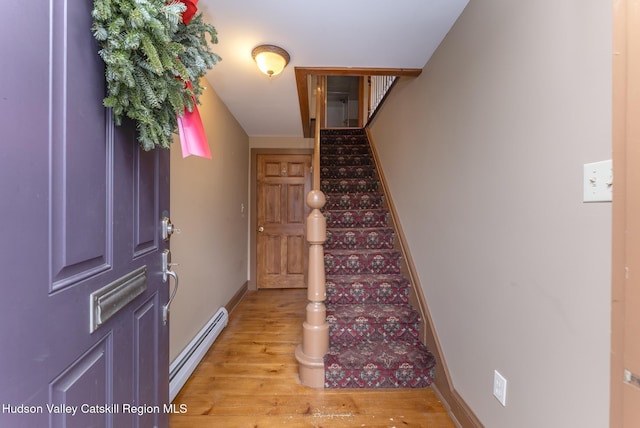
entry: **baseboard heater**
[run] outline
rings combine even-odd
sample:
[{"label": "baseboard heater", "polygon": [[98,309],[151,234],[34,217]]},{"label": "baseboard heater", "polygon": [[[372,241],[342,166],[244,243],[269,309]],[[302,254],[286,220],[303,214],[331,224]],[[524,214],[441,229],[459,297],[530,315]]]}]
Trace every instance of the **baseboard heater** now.
[{"label": "baseboard heater", "polygon": [[184,385],[208,350],[220,333],[228,323],[228,311],[222,306],[200,331],[195,337],[170,365],[169,374],[169,382],[170,402],[172,402],[180,390]]}]

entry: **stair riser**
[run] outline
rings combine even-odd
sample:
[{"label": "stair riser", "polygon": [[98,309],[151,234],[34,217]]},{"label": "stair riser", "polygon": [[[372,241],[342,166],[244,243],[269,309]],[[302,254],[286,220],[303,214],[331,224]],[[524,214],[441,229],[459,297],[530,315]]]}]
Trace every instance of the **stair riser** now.
[{"label": "stair riser", "polygon": [[327,285],[326,291],[327,295],[326,304],[405,304],[409,303],[409,296],[408,289],[370,289],[347,287],[334,287]]},{"label": "stair riser", "polygon": [[386,345],[368,342],[353,348],[346,349],[340,346],[332,347],[325,356],[325,387],[330,388],[421,388],[429,386],[433,381],[436,363],[434,358],[422,344],[410,345],[403,342],[391,343]]},{"label": "stair riser", "polygon": [[340,305],[327,307],[327,321],[329,325],[331,340],[333,344],[348,345],[353,345],[363,341],[403,341],[409,343],[417,343],[419,340],[420,314],[408,305],[374,305],[370,306],[360,305]]},{"label": "stair riser", "polygon": [[332,228],[364,228],[387,227],[389,226],[389,213],[385,210],[373,210],[361,211],[355,210],[353,211],[326,211],[323,213],[326,219],[327,227]]},{"label": "stair riser", "polygon": [[383,195],[379,193],[367,194],[344,194],[330,193],[326,195],[326,203],[322,210],[331,210],[338,209],[336,210],[375,209],[379,209],[384,207],[385,203]]},{"label": "stair riser", "polygon": [[338,179],[361,178],[374,179],[376,175],[375,167],[371,165],[365,165],[361,166],[355,165],[349,166],[325,166],[321,167],[321,179]]},{"label": "stair riser", "polygon": [[373,166],[373,161],[370,156],[362,155],[326,155],[321,157],[321,164],[326,167],[345,166]]},{"label": "stair riser", "polygon": [[376,274],[399,274],[401,271],[401,259],[399,253],[389,254],[351,254],[349,255],[325,253],[324,261],[326,274],[331,275]]},{"label": "stair riser", "polygon": [[327,304],[331,305],[362,304],[393,304],[406,306],[409,302],[409,292],[410,282],[402,277],[393,276],[386,278],[380,275],[376,275],[369,278],[364,278],[359,275],[352,277],[339,275],[341,276],[330,276],[326,278]]},{"label": "stair riser", "polygon": [[380,192],[380,187],[378,182],[374,180],[358,179],[326,179],[321,181],[321,190],[325,193],[353,193],[376,192]]},{"label": "stair riser", "polygon": [[370,151],[368,145],[354,145],[346,146],[330,145],[321,146],[320,152],[322,156],[331,155],[337,155],[341,156],[348,155],[362,156],[365,155],[370,156]]},{"label": "stair riser", "polygon": [[381,370],[374,365],[363,367],[365,368],[346,369],[340,364],[325,363],[326,368],[325,377],[325,388],[358,389],[370,388],[375,389],[406,388],[426,388],[432,384],[435,370],[417,371],[409,365],[402,365],[394,370]]},{"label": "stair riser", "polygon": [[327,230],[327,238],[324,245],[325,250],[338,249],[393,249],[394,245],[395,235],[392,229],[355,229],[353,230],[345,229],[339,230]]},{"label": "stair riser", "polygon": [[403,324],[395,323],[381,324],[357,323],[337,326],[329,322],[329,330],[332,344],[342,346],[353,345],[361,342],[365,340],[371,341],[398,340],[410,343],[417,343],[419,340],[419,324]]},{"label": "stair riser", "polygon": [[366,137],[360,136],[354,136],[350,137],[342,136],[337,138],[331,138],[321,137],[320,143],[321,147],[332,146],[351,146],[358,145],[356,146],[368,145],[368,141]]}]

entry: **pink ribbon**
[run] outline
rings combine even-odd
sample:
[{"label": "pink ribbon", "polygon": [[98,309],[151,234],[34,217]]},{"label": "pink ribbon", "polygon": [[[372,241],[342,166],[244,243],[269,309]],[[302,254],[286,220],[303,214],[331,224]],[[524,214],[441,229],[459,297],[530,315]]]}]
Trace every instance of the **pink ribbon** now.
[{"label": "pink ribbon", "polygon": [[[189,112],[186,108],[182,116],[178,115],[177,118],[179,134],[183,158],[193,155],[209,159],[212,158],[202,120],[200,115],[194,97],[194,106],[193,111]],[[187,82],[187,87],[192,88],[191,82]]]},{"label": "pink ribbon", "polygon": [[[183,158],[192,155],[211,159],[211,155],[202,120],[197,107],[197,103],[194,96],[194,106],[193,111],[189,111],[185,108],[183,116],[177,115],[178,128]],[[182,0],[181,2],[185,4],[187,9],[182,16],[184,25],[188,25],[197,11],[197,5],[198,0]],[[186,83],[188,89],[193,89],[190,81]]]}]

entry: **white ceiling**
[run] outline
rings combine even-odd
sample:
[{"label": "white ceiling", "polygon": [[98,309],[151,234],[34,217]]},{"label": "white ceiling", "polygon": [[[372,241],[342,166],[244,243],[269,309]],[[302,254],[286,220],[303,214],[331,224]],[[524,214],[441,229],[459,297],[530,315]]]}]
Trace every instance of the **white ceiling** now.
[{"label": "white ceiling", "polygon": [[[467,4],[468,0],[324,0],[316,2],[300,0],[199,0],[198,9],[204,13],[205,20],[214,25],[218,33],[219,43],[212,49],[224,59],[207,74],[207,78],[249,136],[272,136],[303,137],[294,67],[359,67],[422,68],[426,63]],[[292,60],[283,73],[270,79],[259,72],[251,56],[252,49],[259,44],[272,44],[280,46],[289,52]]]}]

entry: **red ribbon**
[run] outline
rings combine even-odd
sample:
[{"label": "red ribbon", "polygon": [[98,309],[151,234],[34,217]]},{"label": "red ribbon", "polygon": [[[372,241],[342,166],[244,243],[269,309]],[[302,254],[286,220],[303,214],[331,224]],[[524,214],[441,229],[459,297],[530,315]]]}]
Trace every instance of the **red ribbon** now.
[{"label": "red ribbon", "polygon": [[192,19],[196,13],[197,11],[197,4],[198,0],[181,0],[182,3],[186,5],[186,10],[182,15],[183,22],[185,25],[189,24]]}]

